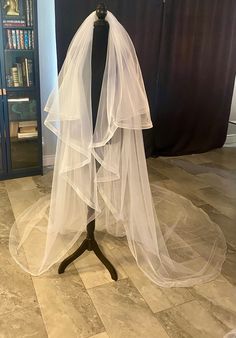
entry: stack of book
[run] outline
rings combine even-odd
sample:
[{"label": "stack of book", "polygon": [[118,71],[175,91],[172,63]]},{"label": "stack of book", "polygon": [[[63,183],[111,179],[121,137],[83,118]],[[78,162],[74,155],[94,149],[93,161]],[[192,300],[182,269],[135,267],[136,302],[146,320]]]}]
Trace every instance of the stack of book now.
[{"label": "stack of book", "polygon": [[7,29],[7,30],[7,48],[10,49],[27,50],[34,49],[34,31],[30,30],[9,29]]},{"label": "stack of book", "polygon": [[10,80],[8,80],[8,86],[11,87],[29,87],[33,86],[33,61],[30,59],[23,57],[17,57],[16,59],[16,63],[10,69]]},{"label": "stack of book", "polygon": [[20,123],[19,121],[18,133],[17,135],[19,139],[28,138],[36,137],[38,136],[37,125],[37,121],[21,121]]},{"label": "stack of book", "polygon": [[8,19],[4,19],[3,22],[3,27],[25,27],[26,25],[26,21],[24,20],[16,20]]}]

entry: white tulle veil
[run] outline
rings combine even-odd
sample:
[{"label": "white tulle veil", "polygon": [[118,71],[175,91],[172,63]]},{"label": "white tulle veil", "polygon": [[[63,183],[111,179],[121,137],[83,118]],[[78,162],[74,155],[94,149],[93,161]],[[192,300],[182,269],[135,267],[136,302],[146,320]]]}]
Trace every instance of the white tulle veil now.
[{"label": "white tulle veil", "polygon": [[[43,197],[18,217],[11,230],[9,247],[13,257],[22,268],[33,275],[40,275],[65,256],[68,251],[86,229],[87,224],[96,217],[96,230],[105,230],[115,236],[126,236],[129,247],[140,268],[153,282],[163,287],[180,286],[188,286],[213,279],[220,272],[225,256],[226,243],[218,226],[209,219],[206,213],[196,207],[188,200],[155,184],[150,188],[147,171],[143,142],[142,129],[152,127],[148,103],[141,73],[134,47],[126,31],[109,11],[106,18],[110,25],[107,56],[95,129],[93,134],[91,103],[91,56],[93,32],[93,24],[96,19],[94,11],[82,24],[70,44],[64,64],[60,72],[57,86],[50,95],[45,109],[48,113],[45,125],[58,137],[51,195]],[[88,206],[92,211],[88,217]],[[99,169],[95,166],[98,161]]]}]

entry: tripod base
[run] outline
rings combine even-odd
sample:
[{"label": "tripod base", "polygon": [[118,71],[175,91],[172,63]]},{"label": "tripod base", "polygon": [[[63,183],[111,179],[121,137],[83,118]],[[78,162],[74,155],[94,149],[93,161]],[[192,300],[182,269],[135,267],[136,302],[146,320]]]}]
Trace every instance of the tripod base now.
[{"label": "tripod base", "polygon": [[118,280],[118,276],[116,271],[114,267],[110,262],[104,255],[100,249],[94,237],[92,238],[87,237],[76,251],[65,259],[66,260],[62,261],[59,267],[58,272],[60,274],[64,273],[65,270],[67,266],[80,256],[87,250],[89,251],[93,251],[98,258],[103,263],[110,273],[112,279],[116,281]]}]

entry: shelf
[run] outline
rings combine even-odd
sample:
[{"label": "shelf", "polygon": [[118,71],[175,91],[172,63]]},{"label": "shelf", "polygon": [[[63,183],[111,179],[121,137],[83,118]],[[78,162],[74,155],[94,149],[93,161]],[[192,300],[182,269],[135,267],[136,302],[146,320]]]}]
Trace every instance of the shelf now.
[{"label": "shelf", "polygon": [[34,52],[35,49],[4,49],[5,52]]},{"label": "shelf", "polygon": [[7,87],[6,89],[7,93],[8,91],[10,92],[14,92],[29,91],[35,91],[36,89],[36,87],[35,86],[32,86],[28,87]]},{"label": "shelf", "polygon": [[16,29],[23,30],[33,30],[34,28],[33,26],[29,27],[30,26],[3,26],[4,29],[9,29],[18,30]]},{"label": "shelf", "polygon": [[18,119],[12,119],[9,121],[10,123],[15,122],[16,123],[23,122],[32,121],[36,121],[37,123],[37,119],[34,117],[35,118],[31,118],[25,119],[27,118],[21,119],[16,120]]},{"label": "shelf", "polygon": [[38,136],[36,136],[32,137],[24,138],[10,137],[11,143],[15,143],[30,142],[36,142],[34,141],[38,142]]}]

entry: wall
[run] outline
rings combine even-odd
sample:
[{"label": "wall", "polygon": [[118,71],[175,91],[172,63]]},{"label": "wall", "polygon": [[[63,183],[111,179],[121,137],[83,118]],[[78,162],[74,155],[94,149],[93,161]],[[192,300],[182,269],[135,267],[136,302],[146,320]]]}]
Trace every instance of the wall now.
[{"label": "wall", "polygon": [[[236,125],[231,123],[228,124],[227,137],[225,142],[225,146],[230,146],[230,147],[234,146],[235,148],[236,144]],[[236,78],[235,76],[234,90],[231,105],[231,109],[230,114],[229,121],[233,121],[236,122]]]},{"label": "wall", "polygon": [[41,100],[42,125],[43,141],[43,165],[45,166],[53,164],[56,144],[56,138],[54,134],[44,126],[44,122],[46,114],[43,109],[46,103],[48,97],[56,82],[57,76],[57,60],[56,49],[55,26],[55,18],[54,1],[42,0],[38,0],[38,22],[39,44],[39,56],[40,78]]},{"label": "wall", "polygon": [[234,89],[232,101],[231,106],[230,121],[236,121],[236,76],[235,78]]}]

